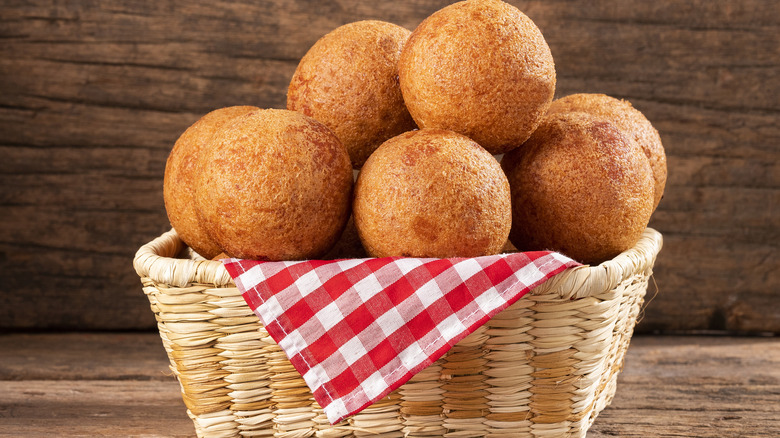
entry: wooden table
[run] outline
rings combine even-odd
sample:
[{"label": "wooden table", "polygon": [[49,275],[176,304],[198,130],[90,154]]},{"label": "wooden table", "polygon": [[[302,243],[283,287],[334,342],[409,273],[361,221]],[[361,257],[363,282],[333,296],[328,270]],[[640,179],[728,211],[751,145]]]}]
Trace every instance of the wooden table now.
[{"label": "wooden table", "polygon": [[[161,343],[156,333],[75,333],[71,334],[0,334],[0,436],[50,437],[102,436],[145,437],[194,437],[194,429],[185,412],[178,385],[171,375]],[[744,437],[780,436],[780,338],[690,336],[640,337],[633,339],[613,404],[603,411],[592,427],[588,437],[629,436]]]}]

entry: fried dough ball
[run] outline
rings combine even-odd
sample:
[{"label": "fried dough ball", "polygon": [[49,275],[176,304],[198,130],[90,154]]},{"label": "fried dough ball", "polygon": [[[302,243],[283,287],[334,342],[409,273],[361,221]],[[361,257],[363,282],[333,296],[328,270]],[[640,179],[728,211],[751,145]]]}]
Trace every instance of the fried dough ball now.
[{"label": "fried dough ball", "polygon": [[169,221],[181,239],[196,252],[206,258],[210,259],[222,251],[200,225],[195,212],[194,201],[195,179],[197,175],[196,164],[201,153],[210,146],[210,142],[215,132],[235,117],[260,109],[253,106],[231,106],[212,111],[202,117],[192,125],[178,138],[167,160],[164,178],[164,201]]},{"label": "fried dough ball", "polygon": [[649,162],[639,146],[611,122],[583,113],[563,113],[546,117],[542,124],[524,145],[504,156],[502,166],[507,175],[512,192],[513,222],[509,240],[521,251],[538,250],[555,250],[583,263],[595,264],[610,259],[636,244],[647,225],[652,211],[654,182]]},{"label": "fried dough ball", "polygon": [[361,243],[353,218],[350,217],[345,229],[336,243],[331,250],[322,257],[324,260],[347,259],[356,259],[369,257],[366,252]]},{"label": "fried dough ball", "polygon": [[405,106],[398,82],[397,62],[403,45],[408,38],[410,31],[394,24],[375,20],[366,20],[343,25],[328,33],[315,43],[301,60],[289,85],[287,97],[287,109],[301,112],[322,122],[335,133],[346,147],[355,168],[360,168],[371,153],[384,141],[394,136],[417,127]]},{"label": "fried dough ball", "polygon": [[633,107],[630,102],[618,99],[602,94],[592,94],[582,93],[567,96],[553,101],[549,109],[548,114],[579,111],[584,112],[607,119],[629,136],[642,148],[649,161],[652,170],[655,183],[653,209],[656,209],[663,195],[667,177],[666,155],[658,132],[641,112]]},{"label": "fried dough ball", "polygon": [[357,180],[353,205],[353,216],[362,243],[369,255],[376,257],[396,256],[413,257],[473,257],[499,253],[506,242],[511,225],[511,202],[508,182],[495,158],[469,138],[450,131],[431,129],[423,129],[402,134],[383,143],[367,160]]},{"label": "fried dough ball", "polygon": [[522,144],[538,126],[554,96],[556,77],[552,54],[542,34],[533,21],[515,7],[498,0],[469,0],[452,4],[436,12],[424,20],[413,32],[402,52],[399,64],[399,78],[404,100],[418,127],[448,129],[468,136],[494,155],[502,154]]},{"label": "fried dough ball", "polygon": [[236,118],[213,137],[212,147],[201,156],[195,194],[196,210],[201,223],[213,240],[231,257],[267,260],[295,260],[315,258],[327,252],[341,234],[348,219],[352,184],[352,170],[346,150],[336,136],[323,124],[300,113],[284,110],[269,109],[256,111]]}]

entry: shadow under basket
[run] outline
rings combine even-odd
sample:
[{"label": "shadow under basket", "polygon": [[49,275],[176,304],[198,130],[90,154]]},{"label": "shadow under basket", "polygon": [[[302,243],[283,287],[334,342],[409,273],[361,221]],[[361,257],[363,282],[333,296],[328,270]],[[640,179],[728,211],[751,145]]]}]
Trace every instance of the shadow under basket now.
[{"label": "shadow under basket", "polygon": [[635,247],[600,265],[569,268],[533,290],[458,343],[440,359],[386,397],[337,425],[330,425],[321,407],[316,403],[304,381],[246,303],[221,262],[202,259],[188,250],[173,229],[140,248],[133,262],[157,320],[160,335],[172,369],[181,386],[183,400],[199,437],[353,437],[539,437],[584,436],[599,412],[611,402],[657,254],[662,247],[662,235],[649,227]]}]

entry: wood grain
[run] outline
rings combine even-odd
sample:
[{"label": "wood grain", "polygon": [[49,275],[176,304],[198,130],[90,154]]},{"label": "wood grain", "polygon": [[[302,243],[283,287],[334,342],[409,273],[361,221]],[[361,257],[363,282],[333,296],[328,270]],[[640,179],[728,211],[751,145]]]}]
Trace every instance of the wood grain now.
[{"label": "wood grain", "polygon": [[713,437],[761,437],[774,434],[780,427],[780,418],[777,414],[780,403],[780,372],[777,367],[780,351],[777,338],[667,337],[639,337],[634,339],[628,351],[625,367],[619,379],[617,392],[612,404],[599,415],[588,437],[607,437],[611,436],[632,437],[662,436]]},{"label": "wood grain", "polygon": [[0,336],[0,349],[3,353],[0,369],[0,436],[44,437],[49,436],[73,437],[78,436],[190,437],[195,435],[191,420],[187,417],[178,385],[168,367],[168,361],[159,336],[151,334],[114,334],[71,333],[67,334],[21,334]]},{"label": "wood grain", "polygon": [[[0,349],[3,353],[0,370],[0,436],[49,437],[55,430],[58,437],[95,436],[172,437],[194,436],[194,427],[185,412],[178,385],[167,369],[168,362],[157,334],[72,334],[28,334],[0,335]],[[692,337],[661,337],[637,336],[632,341],[612,404],[601,413],[588,433],[588,437],[669,437],[673,436],[720,437],[773,437],[780,428],[780,338]]]},{"label": "wood grain", "polygon": [[93,380],[89,381],[32,381],[0,382],[0,386],[5,395],[0,404],[0,437],[49,437],[55,435],[61,437],[111,436],[136,437],[195,437],[194,427],[187,415],[176,382],[163,384],[159,382],[122,380],[116,381]]},{"label": "wood grain", "polygon": [[[0,329],[154,329],[154,322],[130,263],[137,248],[169,228],[162,200],[162,177],[168,152],[178,135],[201,115],[223,106],[239,104],[284,108],[287,83],[299,59],[318,38],[339,25],[362,19],[384,19],[412,29],[426,16],[450,2],[435,0],[384,2],[293,0],[210,2],[201,1],[113,2],[4,1],[0,15],[0,294]],[[556,61],[559,96],[577,92],[600,92],[629,100],[657,126],[668,154],[669,177],[666,194],[650,223],[667,237],[654,276],[660,292],[646,311],[639,331],[709,329],[780,333],[780,308],[774,296],[780,288],[780,212],[780,79],[780,3],[765,0],[607,1],[512,1],[535,21],[544,33]]]}]

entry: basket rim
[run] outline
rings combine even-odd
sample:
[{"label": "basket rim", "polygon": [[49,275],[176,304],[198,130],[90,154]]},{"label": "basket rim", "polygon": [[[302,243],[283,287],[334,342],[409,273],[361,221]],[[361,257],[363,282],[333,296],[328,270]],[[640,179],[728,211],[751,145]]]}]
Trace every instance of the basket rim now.
[{"label": "basket rim", "polygon": [[[637,272],[651,271],[656,258],[663,245],[662,234],[649,226],[643,232],[637,244],[612,259],[596,265],[583,265],[567,269],[531,291],[535,295],[554,294],[557,298],[572,299],[588,297],[613,288]],[[220,287],[236,286],[221,261],[216,260],[177,258],[187,247],[173,228],[139,248],[134,257],[133,265],[140,278],[149,278],[157,283],[175,287],[186,287],[193,284],[205,284]]]}]

